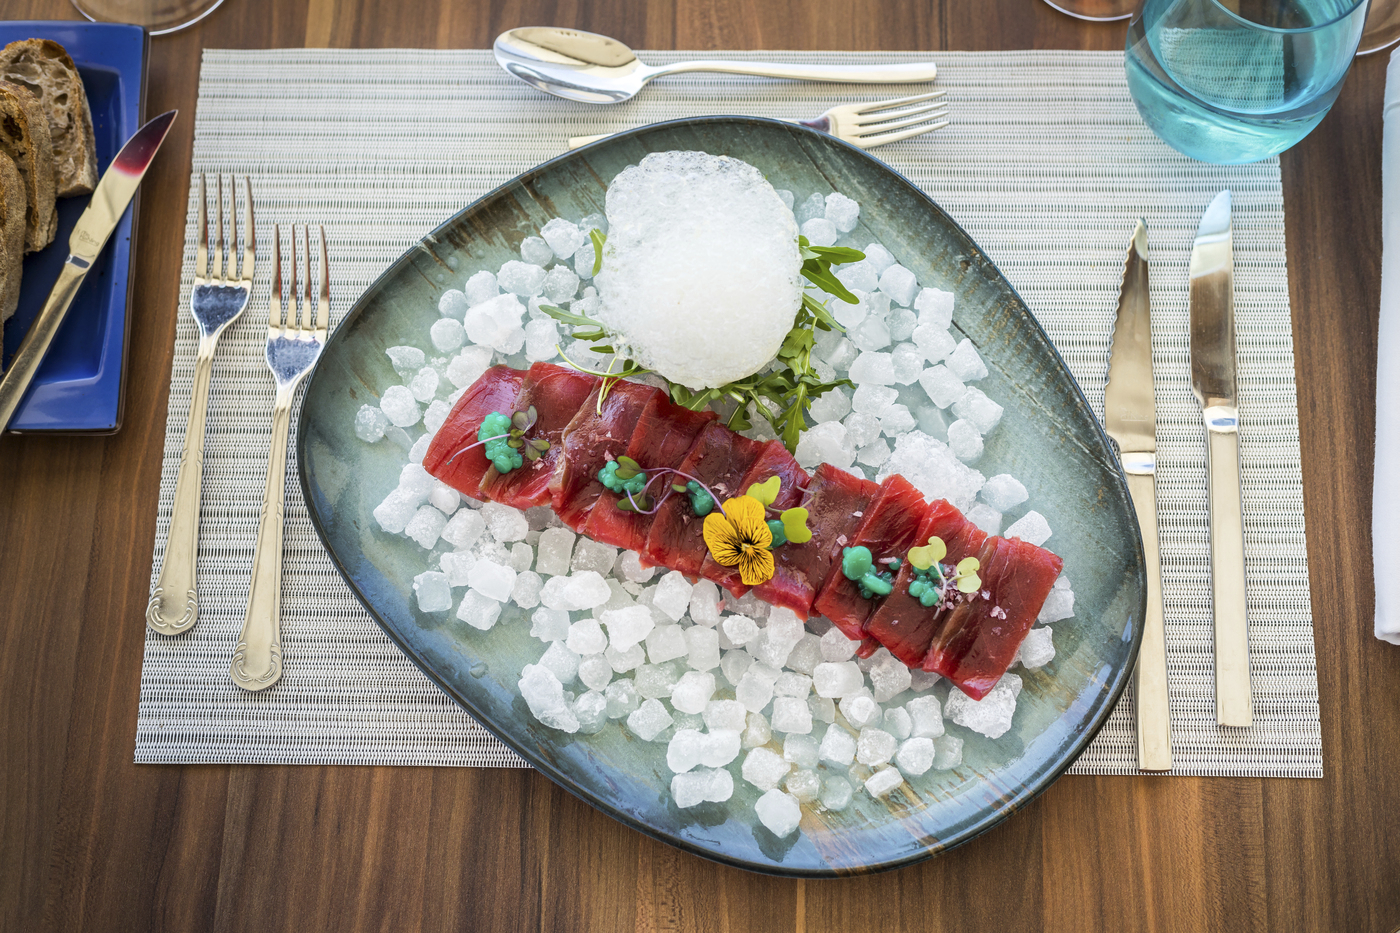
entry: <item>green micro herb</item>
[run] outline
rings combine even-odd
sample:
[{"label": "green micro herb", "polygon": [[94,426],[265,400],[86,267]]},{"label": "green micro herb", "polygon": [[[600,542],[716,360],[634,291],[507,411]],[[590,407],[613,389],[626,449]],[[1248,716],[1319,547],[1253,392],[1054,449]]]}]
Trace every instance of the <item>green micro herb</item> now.
[{"label": "green micro herb", "polygon": [[[693,410],[702,410],[713,402],[728,401],[735,406],[725,424],[738,432],[753,427],[747,413],[750,405],[773,426],[789,451],[795,452],[802,432],[807,426],[807,413],[812,402],[834,388],[855,385],[848,379],[823,380],[811,364],[817,330],[844,332],[825,305],[814,296],[813,289],[854,305],[859,301],[835,276],[832,266],[864,260],[864,252],[850,248],[812,246],[805,236],[797,239],[802,260],[801,274],[811,284],[805,291],[793,325],[777,353],[774,366],[746,378],[718,387],[695,391],[674,383],[669,391],[674,402]],[[539,308],[553,318],[574,328],[571,337],[594,345],[610,338],[605,328],[597,320],[548,305]],[[607,372],[598,372],[581,367],[564,357],[572,366],[608,380],[599,398],[599,406],[608,389],[617,379],[649,372],[628,358],[620,371],[613,371],[616,355]],[[605,239],[598,230],[590,231],[596,250],[594,276],[601,270],[602,245]],[[617,354],[616,348],[610,345],[592,346],[593,352]]]}]

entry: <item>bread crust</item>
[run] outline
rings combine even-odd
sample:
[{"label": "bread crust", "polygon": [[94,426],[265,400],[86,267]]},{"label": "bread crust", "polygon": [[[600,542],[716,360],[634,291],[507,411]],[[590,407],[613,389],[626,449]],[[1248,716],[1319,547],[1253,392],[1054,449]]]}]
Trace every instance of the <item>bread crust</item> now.
[{"label": "bread crust", "polygon": [[25,182],[28,199],[26,226],[26,252],[33,252],[45,247],[53,240],[57,225],[52,149],[47,120],[36,98],[22,86],[0,81],[0,147],[13,159]]},{"label": "bread crust", "polygon": [[48,39],[29,39],[11,43],[0,50],[0,78],[25,87],[36,96],[47,118],[53,152],[56,197],[69,197],[93,192],[98,180],[95,140],[90,109],[83,83],[73,60],[61,45]]},{"label": "bread crust", "polygon": [[16,310],[19,297],[24,252],[27,199],[24,182],[15,164],[7,155],[0,153],[0,332],[4,331],[3,324]]}]

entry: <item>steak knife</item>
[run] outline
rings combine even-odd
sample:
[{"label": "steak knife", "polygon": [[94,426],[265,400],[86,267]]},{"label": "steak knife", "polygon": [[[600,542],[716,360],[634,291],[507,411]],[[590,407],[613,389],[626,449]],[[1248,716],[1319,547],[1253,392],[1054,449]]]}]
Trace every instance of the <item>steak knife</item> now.
[{"label": "steak knife", "polygon": [[1147,594],[1141,644],[1134,673],[1139,770],[1147,771],[1169,771],[1172,760],[1159,543],[1155,495],[1155,404],[1146,226],[1140,219],[1130,240],[1112,338],[1104,405],[1105,428],[1117,447],[1142,536],[1147,578]]},{"label": "steak knife", "polygon": [[11,367],[0,380],[0,430],[4,429],[23,398],[59,327],[64,319],[76,293],[135,194],[151,162],[162,143],[177,113],[173,110],[151,119],[133,135],[116,155],[100,180],[87,207],[79,218],[70,237],[69,254],[41,311],[28,330],[14,357]]},{"label": "steak knife", "polygon": [[1211,562],[1210,571],[1214,633],[1216,704],[1218,725],[1248,727],[1253,722],[1248,650],[1246,590],[1242,515],[1234,327],[1231,193],[1228,188],[1217,195],[1201,219],[1190,260],[1190,350],[1193,393],[1202,407],[1206,438]]}]

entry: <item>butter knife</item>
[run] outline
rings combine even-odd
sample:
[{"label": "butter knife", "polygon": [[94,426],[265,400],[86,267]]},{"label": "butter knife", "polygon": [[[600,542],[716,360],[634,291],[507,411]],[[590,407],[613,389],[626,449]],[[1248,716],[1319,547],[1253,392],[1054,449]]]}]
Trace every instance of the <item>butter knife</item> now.
[{"label": "butter knife", "polygon": [[9,423],[65,316],[77,291],[130,203],[177,113],[173,109],[149,121],[126,142],[100,180],[87,207],[78,220],[69,240],[69,254],[43,307],[18,348],[10,368],[0,380],[0,431]]},{"label": "butter knife", "polygon": [[1190,261],[1190,348],[1193,393],[1202,407],[1206,434],[1211,566],[1210,571],[1214,634],[1216,706],[1218,725],[1244,727],[1252,725],[1252,702],[1249,663],[1238,422],[1234,327],[1231,192],[1227,189],[1218,194],[1201,218]]},{"label": "butter knife", "polygon": [[1155,403],[1146,225],[1139,219],[1129,244],[1112,338],[1104,405],[1105,428],[1117,447],[1142,536],[1147,578],[1147,591],[1143,633],[1134,675],[1139,770],[1147,771],[1169,771],[1172,760],[1159,543],[1155,495]]}]

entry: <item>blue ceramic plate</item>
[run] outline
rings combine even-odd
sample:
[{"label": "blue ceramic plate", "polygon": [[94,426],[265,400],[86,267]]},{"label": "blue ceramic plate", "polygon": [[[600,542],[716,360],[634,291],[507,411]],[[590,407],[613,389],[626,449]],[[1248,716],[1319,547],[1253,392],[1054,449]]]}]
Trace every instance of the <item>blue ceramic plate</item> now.
[{"label": "blue ceramic plate", "polygon": [[[301,481],[315,526],[342,574],[370,612],[409,657],[480,722],[562,787],[640,831],[708,858],[759,871],[815,877],[890,868],[924,859],[982,833],[1033,799],[1071,763],[1100,728],[1127,681],[1137,651],[1145,590],[1141,541],[1120,470],[1097,420],[1051,344],[1012,287],[966,234],[915,186],[863,151],[803,128],[759,119],[716,117],[660,124],[622,134],[543,164],[471,205],[424,238],[368,289],[334,334],[307,388],[297,434]],[[1007,409],[978,466],[988,475],[1008,471],[1026,482],[1032,506],[1046,516],[1055,533],[1048,545],[1062,557],[1076,593],[1077,618],[1055,624],[1057,658],[1044,669],[1023,673],[1025,685],[1011,730],[996,742],[951,725],[966,741],[961,767],[926,774],[885,800],[873,800],[858,786],[854,802],[842,813],[805,809],[800,832],[780,840],[759,823],[752,807],[760,792],[736,776],[733,798],[680,811],[670,800],[664,743],[644,743],[614,723],[593,737],[563,734],[534,721],[515,689],[521,669],[544,650],[515,606],[487,633],[468,628],[450,613],[417,613],[411,579],[428,567],[428,555],[413,542],[381,531],[370,513],[395,485],[406,455],[388,440],[366,445],[353,432],[354,413],[399,381],[383,351],[399,343],[426,346],[426,330],[438,316],[438,296],[478,269],[496,269],[553,215],[578,218],[603,208],[607,183],[650,151],[693,149],[735,156],[759,167],[775,185],[798,193],[842,191],[863,205],[855,243],[883,242],[922,282],[956,292],[955,329],[975,342],[992,372],[980,385]]]},{"label": "blue ceramic plate", "polygon": [[[131,263],[137,200],[133,200],[84,282],[8,428],[14,432],[111,433],[119,430],[122,412]],[[85,87],[93,119],[99,175],[142,122],[149,39],[141,27],[117,24],[72,22],[0,22],[0,46],[22,39],[47,38],[62,44],[77,65]],[[6,367],[43,305],[67,255],[69,236],[89,200],[87,196],[58,199],[58,232],[52,245],[25,258],[19,309],[4,327],[3,353]]]}]

